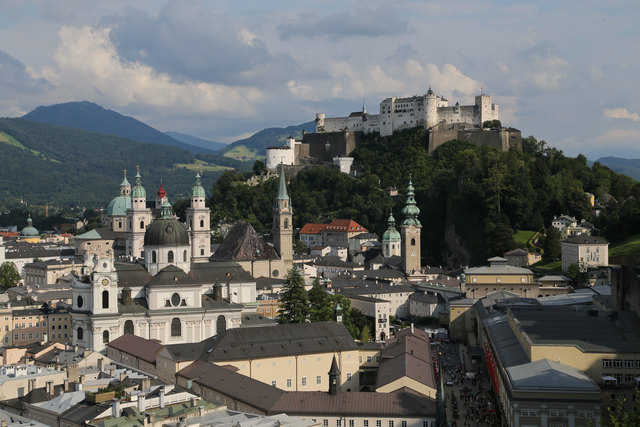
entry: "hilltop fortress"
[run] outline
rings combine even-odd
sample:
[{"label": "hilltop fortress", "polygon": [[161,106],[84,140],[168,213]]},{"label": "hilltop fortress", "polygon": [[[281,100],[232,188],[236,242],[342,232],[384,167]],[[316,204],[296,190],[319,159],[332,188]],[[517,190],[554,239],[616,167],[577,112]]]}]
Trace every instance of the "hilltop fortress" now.
[{"label": "hilltop fortress", "polygon": [[450,107],[446,98],[436,95],[430,88],[425,95],[405,98],[399,97],[392,97],[384,99],[380,104],[380,114],[368,114],[364,105],[362,112],[353,112],[348,117],[326,118],[325,114],[320,113],[316,114],[316,132],[339,132],[347,128],[353,131],[361,131],[365,133],[379,132],[381,136],[387,136],[398,130],[420,127],[427,129],[433,129],[440,124],[458,124],[462,123],[480,127],[487,121],[499,120],[498,104],[492,104],[490,95],[483,94],[476,96],[474,105],[461,106],[456,102],[455,106]]},{"label": "hilltop fortress", "polygon": [[498,105],[492,103],[491,96],[484,94],[476,95],[474,105],[461,105],[457,102],[450,108],[448,99],[435,94],[430,87],[426,94],[420,96],[387,98],[380,102],[380,114],[369,114],[363,104],[362,111],[353,112],[347,117],[327,118],[324,113],[315,114],[316,132],[303,134],[302,142],[289,137],[286,145],[267,148],[266,163],[267,168],[273,170],[278,164],[293,165],[319,164],[334,163],[347,173],[350,168],[352,159],[348,157],[355,148],[362,133],[378,133],[382,136],[389,136],[397,131],[420,127],[428,131],[428,150],[431,154],[437,147],[451,140],[467,141],[479,146],[490,146],[502,151],[521,146],[521,133],[518,129],[502,127],[499,121],[499,112]]}]

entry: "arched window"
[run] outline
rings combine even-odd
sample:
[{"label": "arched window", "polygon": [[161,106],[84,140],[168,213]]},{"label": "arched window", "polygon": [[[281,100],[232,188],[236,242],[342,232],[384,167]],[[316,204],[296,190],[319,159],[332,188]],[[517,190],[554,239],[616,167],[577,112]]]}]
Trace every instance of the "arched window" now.
[{"label": "arched window", "polygon": [[284,229],[288,229],[288,219],[285,218],[284,221]]},{"label": "arched window", "polygon": [[83,297],[79,295],[77,298],[77,304],[78,308],[81,308],[83,305]]},{"label": "arched window", "polygon": [[102,292],[102,308],[109,308],[109,292],[105,290],[105,291]]},{"label": "arched window", "polygon": [[411,246],[415,246],[416,242],[415,238],[411,238]]},{"label": "arched window", "polygon": [[226,330],[226,320],[225,316],[221,315],[219,315],[217,319],[216,326],[216,333],[219,333]]},{"label": "arched window", "polygon": [[181,322],[179,318],[173,318],[171,322],[171,336],[174,337],[180,337],[181,335]]},{"label": "arched window", "polygon": [[144,221],[140,221],[140,229],[143,230],[145,228]]},{"label": "arched window", "polygon": [[157,261],[157,255],[155,250],[153,251],[152,252],[152,263],[156,263]]},{"label": "arched window", "polygon": [[188,251],[184,250],[183,255],[183,262],[187,262],[187,252]]},{"label": "arched window", "polygon": [[134,325],[131,319],[124,322],[124,334],[130,333],[128,334],[134,334]]},{"label": "arched window", "polygon": [[174,261],[174,255],[173,251],[169,251],[168,254],[168,261],[169,263],[173,263]]},{"label": "arched window", "polygon": [[78,327],[77,329],[77,333],[76,333],[78,341],[79,340],[83,340],[83,329],[82,327]]},{"label": "arched window", "polygon": [[203,228],[204,226],[204,221],[202,218],[200,221],[200,227]]},{"label": "arched window", "polygon": [[109,343],[109,332],[108,330],[104,330],[102,336],[103,334],[103,342],[104,344]]}]

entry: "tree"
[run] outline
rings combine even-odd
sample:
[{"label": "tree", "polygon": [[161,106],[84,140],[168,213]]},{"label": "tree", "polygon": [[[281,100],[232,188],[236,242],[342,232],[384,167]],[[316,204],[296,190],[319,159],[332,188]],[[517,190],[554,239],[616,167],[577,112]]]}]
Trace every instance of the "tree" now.
[{"label": "tree", "polygon": [[635,425],[640,425],[640,390],[636,386],[632,401],[628,402],[627,398],[624,394],[616,399],[616,406],[608,408],[608,420],[605,416],[604,425],[608,425],[616,427],[623,427]]},{"label": "tree", "polygon": [[0,287],[4,290],[13,287],[17,285],[21,279],[21,277],[17,269],[15,263],[7,261],[0,266]]},{"label": "tree", "polygon": [[582,270],[578,264],[574,263],[569,266],[566,273],[567,277],[571,278],[574,282],[579,288],[587,284],[588,278],[588,272]]},{"label": "tree", "polygon": [[368,326],[368,325],[365,324],[362,328],[361,330],[360,337],[361,342],[369,342],[370,336],[370,330]]},{"label": "tree", "polygon": [[259,176],[265,173],[266,173],[266,167],[264,163],[260,160],[256,160],[253,165],[252,169],[254,174],[255,175]]},{"label": "tree", "polygon": [[308,294],[310,306],[310,322],[327,321],[332,320],[333,308],[331,305],[330,297],[323,288],[318,278],[316,278],[313,283],[311,289]]},{"label": "tree", "polygon": [[307,293],[304,287],[304,280],[298,268],[294,267],[288,271],[284,284],[283,291],[280,300],[280,306],[278,320],[279,324],[298,323],[308,322],[310,314],[309,300]]},{"label": "tree", "polygon": [[556,228],[552,226],[547,229],[541,246],[543,250],[543,258],[545,262],[551,262],[556,260],[559,258],[561,251],[561,246],[560,241],[561,237],[560,233]]}]

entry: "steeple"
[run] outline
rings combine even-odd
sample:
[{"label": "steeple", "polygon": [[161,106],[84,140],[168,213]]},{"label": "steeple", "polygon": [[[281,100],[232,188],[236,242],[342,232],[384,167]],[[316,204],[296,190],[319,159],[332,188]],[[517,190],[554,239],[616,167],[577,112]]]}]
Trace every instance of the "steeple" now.
[{"label": "steeple", "polygon": [[126,210],[126,254],[133,257],[144,257],[143,248],[143,241],[146,228],[152,221],[152,215],[151,210],[147,208],[146,193],[141,180],[140,167],[137,165],[137,172],[135,178],[136,182],[131,191],[131,208]]},{"label": "steeple", "polygon": [[206,197],[206,194],[204,189],[201,184],[201,176],[199,172],[199,168],[197,168],[196,171],[195,181],[195,185],[192,188],[192,198],[205,197]]},{"label": "steeple", "polygon": [[206,262],[211,254],[210,235],[210,210],[206,205],[206,194],[201,182],[201,177],[198,166],[196,169],[195,183],[192,189],[190,207],[186,209],[187,227],[191,243],[191,262]]},{"label": "steeple", "polygon": [[131,193],[131,186],[129,182],[126,177],[126,170],[124,170],[124,175],[123,180],[120,185],[120,196],[122,196],[129,197]]},{"label": "steeple", "polygon": [[386,258],[397,255],[398,257],[401,253],[401,237],[400,233],[396,230],[395,225],[395,220],[392,213],[392,211],[390,208],[390,214],[388,220],[388,229],[384,233],[382,238],[382,242],[383,256]]},{"label": "steeple", "polygon": [[407,198],[402,212],[405,218],[402,225],[402,255],[405,274],[410,275],[416,271],[421,271],[421,247],[420,238],[422,225],[417,217],[421,211],[416,205],[414,188],[410,177],[409,183],[407,189]]},{"label": "steeple", "polygon": [[137,172],[135,177],[136,183],[134,187],[132,189],[132,197],[135,198],[145,198],[146,200],[146,192],[143,186],[142,185],[140,172],[140,168],[141,167],[137,166]]},{"label": "steeple", "polygon": [[330,370],[328,373],[329,377],[329,395],[337,395],[339,391],[340,383],[340,372],[335,355],[334,354]]},{"label": "steeple", "polygon": [[272,231],[274,243],[274,247],[280,256],[281,260],[288,262],[293,262],[293,237],[292,210],[289,196],[287,192],[285,172],[283,164],[281,163],[278,190],[274,201],[273,210],[273,227]]}]

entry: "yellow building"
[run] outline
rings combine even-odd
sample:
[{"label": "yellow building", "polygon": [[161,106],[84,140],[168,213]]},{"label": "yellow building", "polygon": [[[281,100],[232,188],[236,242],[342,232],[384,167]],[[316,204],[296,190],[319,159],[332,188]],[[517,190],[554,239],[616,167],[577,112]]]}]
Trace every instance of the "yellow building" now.
[{"label": "yellow building", "polygon": [[[507,259],[499,257],[488,258],[490,266],[467,268],[464,272],[465,277],[461,282],[461,288],[468,298],[482,298],[491,293],[502,290],[513,292],[522,297],[534,298],[539,295],[539,286],[533,282],[533,272],[529,269],[507,265]],[[566,289],[561,292],[566,294]]]},{"label": "yellow building", "polygon": [[12,345],[12,315],[11,310],[0,306],[0,346],[6,347]]}]

